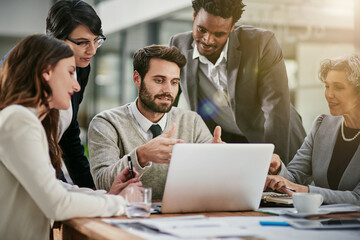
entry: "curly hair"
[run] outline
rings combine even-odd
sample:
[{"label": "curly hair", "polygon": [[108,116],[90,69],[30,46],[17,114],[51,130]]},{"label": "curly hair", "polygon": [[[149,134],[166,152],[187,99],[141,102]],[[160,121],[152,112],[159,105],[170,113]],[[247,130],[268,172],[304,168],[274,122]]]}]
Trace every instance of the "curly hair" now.
[{"label": "curly hair", "polygon": [[325,80],[329,71],[333,70],[338,71],[343,71],[345,72],[350,83],[355,86],[356,91],[359,98],[360,98],[360,57],[357,55],[353,54],[351,55],[343,56],[338,58],[332,59],[326,59],[321,62],[321,64],[319,72],[319,79],[323,82],[325,82]]},{"label": "curly hair", "polygon": [[61,149],[58,143],[58,130],[59,111],[56,109],[50,109],[49,103],[49,99],[52,95],[52,90],[47,81],[43,78],[42,73],[49,68],[53,69],[61,59],[72,57],[73,53],[69,46],[63,42],[52,37],[40,34],[36,34],[27,37],[16,45],[4,62],[0,70],[0,111],[8,106],[16,104],[28,107],[35,108],[39,106],[43,106],[48,110],[39,117],[45,116],[42,123],[46,133],[49,146],[49,153],[52,164],[56,171],[57,177],[60,178],[61,162]]},{"label": "curly hair", "polygon": [[243,4],[242,0],[193,0],[192,2],[192,6],[195,12],[196,16],[202,7],[206,12],[211,14],[215,16],[219,16],[225,19],[232,17],[232,21],[234,25],[239,19],[240,19],[242,14],[244,11],[245,4]]}]

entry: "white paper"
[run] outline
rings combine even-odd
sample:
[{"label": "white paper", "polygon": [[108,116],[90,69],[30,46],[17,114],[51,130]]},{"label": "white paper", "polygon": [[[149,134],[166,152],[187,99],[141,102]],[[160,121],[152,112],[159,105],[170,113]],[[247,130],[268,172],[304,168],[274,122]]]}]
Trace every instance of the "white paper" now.
[{"label": "white paper", "polygon": [[[150,223],[154,225],[163,224],[162,228],[167,228],[172,225],[180,223],[179,228],[173,229],[173,235],[158,233],[151,233],[129,228],[127,231],[145,239],[152,240],[165,240],[188,239],[209,239],[209,235],[215,234],[213,237],[217,236],[226,238],[227,240],[235,236],[250,236],[260,238],[264,238],[268,240],[285,240],[290,239],[294,240],[315,239],[319,239],[336,240],[340,239],[345,240],[359,240],[360,233],[360,229],[354,230],[302,230],[296,229],[290,226],[261,226],[259,221],[273,221],[286,222],[290,221],[290,218],[280,216],[244,217],[213,217],[207,218],[201,215],[196,215],[194,216],[172,217],[145,219],[103,219],[103,221],[110,223],[133,222]],[[194,227],[198,225],[191,225],[190,223],[204,224],[203,227]],[[221,236],[220,232],[224,232],[226,231],[229,237]],[[208,223],[214,224],[210,228],[204,227]]]},{"label": "white paper", "polygon": [[200,219],[185,219],[162,221],[156,221],[146,222],[142,222],[153,228],[160,230],[161,232],[171,234],[183,238],[196,238],[219,237],[241,237],[252,236],[253,234],[243,228],[235,226],[228,226],[226,222],[217,220],[216,218],[212,219],[206,218]]}]

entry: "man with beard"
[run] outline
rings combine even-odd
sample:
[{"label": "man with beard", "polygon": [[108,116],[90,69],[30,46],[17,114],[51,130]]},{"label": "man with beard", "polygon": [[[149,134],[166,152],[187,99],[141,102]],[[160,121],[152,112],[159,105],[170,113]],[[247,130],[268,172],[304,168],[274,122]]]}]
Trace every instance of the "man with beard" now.
[{"label": "man with beard", "polygon": [[205,143],[212,142],[220,144],[221,128],[217,127],[214,131],[214,138],[199,115],[195,112],[178,108],[172,106],[179,90],[180,70],[186,63],[186,59],[177,48],[156,45],[152,45],[138,50],[134,55],[133,60],[134,69],[133,80],[138,89],[138,97],[134,102],[102,112],[94,117],[89,126],[89,149],[91,172],[97,188],[108,190],[117,175],[128,166],[128,158],[140,175],[144,187],[152,187],[153,199],[162,199],[167,173],[173,145],[177,143]]}]

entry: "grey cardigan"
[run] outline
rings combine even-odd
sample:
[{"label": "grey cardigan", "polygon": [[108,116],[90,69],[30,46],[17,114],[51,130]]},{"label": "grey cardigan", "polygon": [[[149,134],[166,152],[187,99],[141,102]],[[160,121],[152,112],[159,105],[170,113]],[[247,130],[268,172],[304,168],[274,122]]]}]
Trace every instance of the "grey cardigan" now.
[{"label": "grey cardigan", "polygon": [[306,137],[304,142],[293,159],[286,168],[283,163],[279,174],[289,180],[299,184],[309,184],[314,181],[315,186],[309,185],[309,192],[320,193],[324,198],[324,203],[330,204],[341,203],[348,203],[360,205],[360,145],[357,149],[349,164],[345,170],[339,183],[338,190],[331,190],[328,183],[327,174],[328,169],[337,137],[343,118],[342,116],[320,115],[314,122],[313,126],[310,132]]},{"label": "grey cardigan", "polygon": [[[153,199],[162,199],[168,168],[168,164],[159,164],[153,163],[149,166],[142,168],[137,161],[136,152],[137,147],[146,144],[147,140],[143,137],[137,128],[136,122],[129,112],[128,104],[123,106],[111,109],[100,113],[93,118],[89,126],[88,136],[90,161],[91,172],[96,186],[99,189],[109,190],[115,178],[123,169],[127,167],[127,154],[130,154],[133,165],[141,176],[141,180],[144,186],[152,188]],[[195,112],[174,107],[168,113],[166,126],[164,132],[169,131],[174,123],[176,124],[176,132],[173,138],[181,139],[188,143],[203,143],[212,141],[212,135],[199,115]]]}]

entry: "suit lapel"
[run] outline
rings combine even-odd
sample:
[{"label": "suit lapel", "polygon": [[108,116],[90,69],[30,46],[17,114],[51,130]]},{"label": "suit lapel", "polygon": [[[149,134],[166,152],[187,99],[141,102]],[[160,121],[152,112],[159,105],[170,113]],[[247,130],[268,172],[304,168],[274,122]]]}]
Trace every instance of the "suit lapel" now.
[{"label": "suit lapel", "polygon": [[[329,189],[329,185],[327,177],[327,173],[332,156],[336,141],[342,119],[343,118],[337,118],[334,123],[326,119],[325,118],[320,126],[314,139],[313,154],[312,159],[313,157],[313,177],[318,186],[325,186]],[[334,129],[329,133],[329,129]]]},{"label": "suit lapel", "polygon": [[[333,150],[335,146],[337,139],[339,132],[343,119],[342,117],[336,117],[336,121],[334,124],[330,123],[322,127],[326,128],[321,131],[325,134],[314,141],[321,143],[321,148],[318,148],[322,151],[317,151],[316,156],[314,153],[313,159],[318,159],[323,160],[319,164],[318,168],[322,167],[321,168],[323,172],[318,175],[318,181],[320,186],[325,186],[329,188],[329,185],[327,176],[327,172],[332,158]],[[356,160],[360,158],[360,146],[359,146],[344,172],[339,182],[338,189],[341,190],[345,189],[349,189],[349,186],[354,186],[354,176],[358,175],[360,168],[359,161]],[[329,129],[333,129],[330,136],[329,133],[328,134]],[[330,141],[326,141],[327,138]]]},{"label": "suit lapel", "polygon": [[228,92],[230,100],[230,104],[234,112],[235,112],[235,100],[236,84],[238,73],[239,68],[241,60],[241,56],[240,43],[237,34],[236,35],[234,30],[230,35],[229,38],[228,54],[227,67],[227,80]]},{"label": "suit lapel", "polygon": [[192,47],[187,50],[186,55],[187,61],[184,78],[182,79],[185,84],[187,85],[186,88],[188,91],[188,100],[190,104],[191,109],[195,111],[197,111],[197,104],[198,106],[197,99],[198,99],[197,92],[199,79],[198,78],[198,72],[197,74],[198,68],[198,59],[193,59],[193,47],[195,43],[193,41],[192,46]]}]

